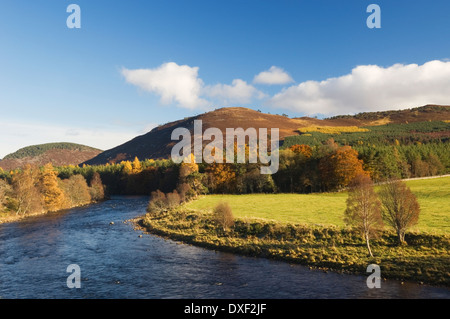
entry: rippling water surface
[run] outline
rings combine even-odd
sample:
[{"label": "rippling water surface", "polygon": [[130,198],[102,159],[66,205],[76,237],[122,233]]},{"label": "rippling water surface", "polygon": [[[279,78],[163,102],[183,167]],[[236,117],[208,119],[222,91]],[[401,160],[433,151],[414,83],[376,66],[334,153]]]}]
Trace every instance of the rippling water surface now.
[{"label": "rippling water surface", "polygon": [[[142,215],[145,211],[148,197],[116,197],[109,201],[83,208],[31,218],[20,222],[0,225],[0,298],[7,298],[268,298],[272,299],[287,298],[450,298],[450,289],[409,284],[402,285],[395,281],[382,281],[382,289],[368,289],[364,277],[312,271],[302,266],[258,258],[244,257],[181,244],[146,234],[139,238],[140,232],[134,231],[132,225],[123,221]],[[81,270],[81,289],[68,289],[66,282],[68,274],[66,270],[69,264],[78,264]]]}]

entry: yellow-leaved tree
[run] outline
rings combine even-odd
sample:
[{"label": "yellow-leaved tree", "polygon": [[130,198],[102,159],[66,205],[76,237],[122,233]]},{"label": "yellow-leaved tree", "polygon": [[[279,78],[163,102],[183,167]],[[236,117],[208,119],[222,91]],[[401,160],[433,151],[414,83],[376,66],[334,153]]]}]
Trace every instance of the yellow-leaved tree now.
[{"label": "yellow-leaved tree", "polygon": [[12,182],[14,206],[17,215],[25,215],[31,213],[39,213],[43,212],[43,204],[41,196],[38,190],[39,176],[39,168],[27,164],[21,171],[12,173]]},{"label": "yellow-leaved tree", "polygon": [[56,211],[62,209],[65,205],[65,198],[64,193],[60,187],[59,188],[57,173],[51,163],[47,163],[43,168],[40,179],[40,190],[43,198],[44,208],[48,211]]},{"label": "yellow-leaved tree", "polygon": [[133,171],[133,167],[131,162],[129,161],[122,161],[121,163],[123,166],[123,172],[127,174],[131,174]]},{"label": "yellow-leaved tree", "polygon": [[136,156],[133,162],[132,163],[132,172],[133,174],[137,174],[141,172],[142,171],[142,167],[140,162],[137,156]]}]

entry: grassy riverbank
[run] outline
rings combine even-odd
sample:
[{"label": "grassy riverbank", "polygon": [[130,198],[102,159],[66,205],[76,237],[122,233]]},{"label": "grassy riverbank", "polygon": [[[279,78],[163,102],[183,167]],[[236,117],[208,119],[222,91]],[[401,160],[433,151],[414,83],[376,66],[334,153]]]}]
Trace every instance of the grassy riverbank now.
[{"label": "grassy riverbank", "polygon": [[[396,235],[387,228],[379,238],[371,242],[374,258],[368,257],[365,243],[357,232],[345,226],[342,220],[347,193],[312,194],[308,195],[288,194],[226,195],[210,195],[159,214],[148,214],[138,222],[148,231],[165,237],[208,248],[247,255],[264,257],[288,261],[326,270],[358,274],[365,274],[367,265],[374,263],[380,265],[383,278],[387,278],[446,286],[450,286],[450,256],[449,213],[448,208],[450,177],[428,180],[409,181],[408,185],[417,196],[422,208],[419,225],[406,236],[407,245],[400,246],[396,245]],[[226,231],[215,222],[212,209],[220,201],[227,201],[233,210],[235,225]]]},{"label": "grassy riverbank", "polygon": [[445,235],[438,235],[413,233],[406,236],[407,246],[397,246],[395,234],[386,231],[378,240],[372,242],[372,247],[375,257],[371,258],[367,256],[367,250],[365,244],[360,235],[351,229],[334,226],[318,226],[281,223],[259,219],[235,219],[235,226],[225,231],[215,223],[212,213],[195,211],[181,207],[155,216],[148,214],[138,223],[147,231],[165,237],[208,248],[252,256],[258,256],[288,261],[327,270],[331,270],[346,273],[365,274],[367,265],[374,263],[380,265],[383,278],[390,278],[441,285],[450,286],[450,258],[448,252],[450,248],[450,237]]}]

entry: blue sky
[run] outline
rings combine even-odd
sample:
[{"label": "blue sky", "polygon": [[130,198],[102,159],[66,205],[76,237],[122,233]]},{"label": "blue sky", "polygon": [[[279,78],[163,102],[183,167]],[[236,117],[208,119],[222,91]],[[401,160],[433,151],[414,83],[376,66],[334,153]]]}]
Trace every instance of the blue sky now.
[{"label": "blue sky", "polygon": [[[317,115],[322,116],[418,106],[428,103],[450,104],[450,1],[374,1],[353,0],[339,1],[311,0],[282,1],[252,0],[162,1],[2,0],[0,7],[0,157],[27,145],[61,141],[81,143],[105,149],[111,148],[148,131],[154,126],[224,106],[242,106],[290,116]],[[67,7],[72,2],[81,7],[81,29],[70,29],[66,27]],[[373,2],[381,7],[381,29],[368,29],[366,7]]]}]

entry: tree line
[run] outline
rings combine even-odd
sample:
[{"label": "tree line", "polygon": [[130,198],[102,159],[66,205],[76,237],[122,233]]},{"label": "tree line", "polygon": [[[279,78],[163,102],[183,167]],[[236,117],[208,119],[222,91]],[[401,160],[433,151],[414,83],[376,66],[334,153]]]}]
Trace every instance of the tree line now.
[{"label": "tree line", "polygon": [[64,179],[58,177],[58,172],[50,162],[42,167],[33,166],[28,164],[23,169],[10,172],[8,175],[3,174],[0,180],[0,212],[4,212],[22,216],[38,213],[42,213],[56,211],[86,205],[90,203],[100,201],[105,198],[105,191],[99,172],[94,172],[89,180],[79,174],[74,174]]},{"label": "tree line", "polygon": [[[127,161],[93,166],[87,165],[37,168],[28,166],[21,170],[6,172],[0,171],[0,197],[3,209],[20,212],[29,210],[28,206],[41,207],[45,210],[88,202],[83,179],[89,184],[98,178],[105,187],[105,195],[148,195],[158,190],[166,194],[177,190],[179,196],[196,196],[196,194],[219,193],[237,194],[287,192],[304,193],[334,191],[346,188],[355,177],[360,174],[368,176],[376,183],[396,178],[418,177],[444,174],[449,172],[450,149],[448,143],[441,143],[375,146],[371,145],[360,145],[354,146],[338,144],[334,139],[330,138],[317,145],[295,144],[288,147],[284,146],[279,153],[279,171],[272,175],[260,174],[260,163],[196,163],[192,157],[190,163],[177,164],[168,159],[156,160],[151,159]],[[27,186],[29,194],[35,194],[34,197],[55,198],[56,203],[33,204],[31,200],[25,201],[19,194],[26,192]],[[49,180],[62,192],[66,193],[65,200],[59,200],[59,192],[48,192],[52,187]],[[98,198],[89,193],[93,201]],[[71,193],[78,194],[79,198],[73,197]]]}]

